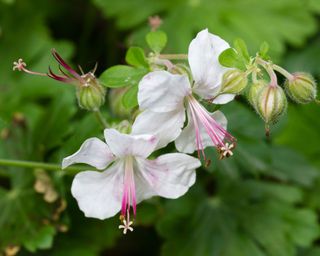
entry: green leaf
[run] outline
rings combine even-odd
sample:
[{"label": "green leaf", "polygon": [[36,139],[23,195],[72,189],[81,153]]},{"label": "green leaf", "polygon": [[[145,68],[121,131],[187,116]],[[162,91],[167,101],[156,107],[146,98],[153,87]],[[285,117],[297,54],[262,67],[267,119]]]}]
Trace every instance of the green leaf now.
[{"label": "green leaf", "polygon": [[[35,121],[31,136],[32,140],[32,148],[37,152],[41,152],[45,144],[47,150],[51,149],[55,147],[63,145],[65,138],[70,134],[71,130],[70,121],[76,111],[74,90],[72,94],[66,93],[53,99],[51,103],[47,107],[38,117]],[[35,115],[35,113],[29,113],[28,109],[26,109],[27,116]],[[47,124],[44,126],[43,124]]]},{"label": "green leaf", "polygon": [[118,230],[119,220],[117,217],[108,219],[107,221],[103,221],[91,218],[85,218],[79,210],[75,204],[72,204],[72,225],[70,230],[66,233],[60,233],[57,237],[54,246],[47,255],[50,256],[93,256],[100,255],[102,251],[115,245],[116,241],[123,234]]},{"label": "green leaf", "polygon": [[315,247],[310,248],[304,251],[302,251],[304,252],[298,255],[300,256],[319,256],[320,254],[320,248],[319,246],[315,246]]},{"label": "green leaf", "polygon": [[320,76],[320,38],[319,36],[309,44],[308,45],[308,46],[303,49],[299,49],[296,51],[291,52],[285,60],[284,65],[284,67],[290,71],[294,72],[301,71],[313,73],[315,75]]},{"label": "green leaf", "polygon": [[246,66],[250,61],[250,56],[247,47],[245,43],[242,39],[236,39],[234,42],[234,48],[229,48],[224,51],[220,54],[219,59],[220,64],[226,67],[238,68],[238,69],[246,71]]},{"label": "green leaf", "polygon": [[143,67],[148,68],[149,66],[149,65],[146,59],[145,54],[142,48],[138,47],[130,47],[127,52],[125,58],[127,63],[135,67]]},{"label": "green leaf", "polygon": [[[165,239],[162,255],[191,256],[195,255],[212,256],[245,256],[249,255],[274,256],[296,256],[296,246],[308,246],[317,238],[319,230],[315,212],[297,207],[292,203],[301,202],[302,197],[298,196],[299,201],[291,200],[293,198],[297,199],[296,195],[288,200],[279,195],[283,192],[296,194],[292,188],[284,187],[282,191],[273,192],[271,183],[260,182],[252,186],[255,182],[230,181],[222,183],[218,181],[218,185],[215,189],[215,196],[207,197],[203,191],[199,193],[199,189],[193,187],[185,197],[178,199],[174,202],[167,201],[164,209],[165,215],[158,223],[157,228],[159,232]],[[258,185],[264,186],[261,190]]]},{"label": "green leaf", "polygon": [[219,59],[220,64],[226,67],[230,67],[237,68],[243,70],[245,69],[245,65],[243,63],[241,58],[237,52],[232,48],[229,48],[225,50],[220,54]]},{"label": "green leaf", "polygon": [[51,248],[53,241],[53,237],[55,234],[56,233],[55,228],[54,228],[51,226],[45,226],[41,228],[36,235],[36,236],[29,238],[29,240],[24,241],[24,245],[30,252],[34,252],[38,249],[47,249]]},{"label": "green leaf", "polygon": [[[223,161],[218,161],[216,151],[212,148],[207,148],[206,151],[212,160],[217,164],[209,166],[209,171],[216,171],[220,175],[224,175],[238,180],[243,174],[247,175],[249,174],[255,177],[259,177],[263,176],[272,177],[283,182],[289,182],[310,188],[319,176],[319,171],[301,154],[287,147],[267,143],[263,140],[265,138],[263,125],[253,111],[236,102],[233,102],[224,106],[223,111],[228,118],[229,125],[228,129],[232,135],[237,138],[237,146],[234,151],[234,156]],[[306,119],[312,121],[316,127],[318,115],[310,113],[310,105],[299,109],[306,109],[299,116],[295,116],[288,126],[295,124],[296,129],[292,128],[283,129],[281,143],[285,137],[289,143],[302,153],[310,152],[312,156],[316,156],[319,152],[317,140],[310,141],[308,149],[303,147],[306,137],[297,135],[302,132],[309,137],[318,138],[319,134],[316,131],[305,125],[306,121],[300,121]],[[275,141],[280,141],[275,134],[274,137]],[[293,133],[293,136],[283,136]],[[319,112],[315,105],[314,110]],[[241,122],[238,121],[241,115]],[[318,163],[317,158],[313,157]]]},{"label": "green leaf", "polygon": [[248,44],[249,50],[258,49],[262,41],[268,41],[271,46],[270,56],[279,58],[286,50],[286,45],[301,46],[310,36],[316,32],[317,26],[317,20],[313,10],[315,9],[320,10],[318,0],[307,1],[295,0],[268,1],[246,0],[245,4],[242,0],[227,1],[223,0],[183,1],[171,1],[167,0],[161,1],[139,0],[132,1],[130,0],[116,1],[110,0],[94,0],[93,2],[97,5],[106,16],[115,19],[118,28],[127,31],[134,28],[141,28],[135,30],[130,36],[131,42],[136,45],[143,45],[144,38],[149,29],[147,22],[148,17],[160,13],[161,17],[164,21],[161,29],[167,32],[169,40],[167,48],[174,52],[186,52],[188,48],[189,43],[200,30],[207,27],[211,33],[217,34],[226,40],[232,42],[237,37],[243,38]]},{"label": "green leaf", "polygon": [[245,63],[249,63],[250,59],[250,57],[247,47],[246,42],[245,44],[244,40],[237,38],[234,42],[234,47],[237,52],[243,60]]},{"label": "green leaf", "polygon": [[303,197],[302,192],[299,188],[289,185],[281,184],[277,184],[269,182],[264,182],[252,180],[248,181],[245,181],[246,185],[250,190],[255,191],[255,197],[259,198],[263,197],[267,198],[269,197],[273,197],[278,200],[288,203],[298,203],[302,201]]},{"label": "green leaf", "polygon": [[146,40],[150,48],[156,53],[160,53],[166,45],[167,43],[167,35],[163,31],[157,30],[159,31],[155,31],[149,32],[146,36]]},{"label": "green leaf", "polygon": [[99,79],[102,83],[104,86],[112,88],[131,86],[138,84],[141,79],[148,71],[147,69],[143,68],[136,68],[124,65],[117,65],[108,69],[102,73]]},{"label": "green leaf", "polygon": [[123,104],[125,108],[130,109],[136,107],[138,104],[137,96],[138,90],[138,85],[134,85],[123,95],[122,100],[122,104]]},{"label": "green leaf", "polygon": [[309,10],[316,11],[318,13],[320,13],[320,2],[317,0],[309,0],[307,3],[309,8],[311,9]]},{"label": "green leaf", "polygon": [[[280,147],[274,147],[271,152],[271,156],[272,160],[271,164],[270,173],[273,176],[285,181],[291,180],[301,185],[310,187],[313,183],[319,176],[319,171],[315,167],[308,163],[308,162],[304,157],[293,150],[288,148]],[[290,162],[287,160],[290,159]]]},{"label": "green leaf", "polygon": [[268,56],[269,47],[269,44],[267,42],[263,42],[261,45],[258,53],[260,57],[266,60],[267,60],[271,57]]},{"label": "green leaf", "polygon": [[50,205],[43,200],[41,196],[34,191],[33,186],[34,180],[32,171],[14,168],[8,168],[8,173],[10,173],[10,181],[12,185],[12,189],[8,190],[0,188],[0,206],[1,210],[0,221],[0,228],[3,232],[0,232],[0,250],[11,244],[20,245],[25,245],[30,251],[34,251],[38,249],[48,248],[51,246],[55,232],[54,226],[44,224],[43,220],[50,220],[54,209],[52,204]]}]

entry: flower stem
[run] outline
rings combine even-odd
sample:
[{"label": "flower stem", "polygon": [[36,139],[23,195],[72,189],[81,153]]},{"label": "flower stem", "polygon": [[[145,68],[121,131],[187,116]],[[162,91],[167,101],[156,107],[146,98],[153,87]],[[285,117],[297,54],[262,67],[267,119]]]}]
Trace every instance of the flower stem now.
[{"label": "flower stem", "polygon": [[275,66],[271,63],[259,58],[256,58],[256,62],[264,68],[268,74],[270,78],[270,86],[275,87],[278,85],[277,82],[277,77],[274,71],[273,66]]},{"label": "flower stem", "polygon": [[253,83],[257,83],[258,81],[257,76],[257,72],[255,69],[252,73],[252,79]]},{"label": "flower stem", "polygon": [[103,128],[107,128],[108,126],[108,125],[101,113],[100,110],[96,110],[95,112],[94,110],[94,113],[98,121],[101,125]]},{"label": "flower stem", "polygon": [[[21,168],[41,168],[47,170],[53,171],[57,171],[62,170],[60,164],[52,164],[40,162],[26,161],[17,160],[9,159],[0,159],[0,166],[23,167]],[[69,172],[67,171],[71,171],[72,173],[76,173],[82,170],[83,168],[84,167],[79,167],[73,166],[75,167],[68,167],[63,170],[67,173]]]},{"label": "flower stem", "polygon": [[286,70],[281,67],[277,65],[273,64],[272,67],[274,70],[278,72],[284,76],[288,79],[290,80],[293,79],[294,76]]},{"label": "flower stem", "polygon": [[175,59],[180,60],[187,59],[188,57],[188,55],[186,54],[161,54],[160,53],[159,58],[164,59],[169,59],[173,60]]}]

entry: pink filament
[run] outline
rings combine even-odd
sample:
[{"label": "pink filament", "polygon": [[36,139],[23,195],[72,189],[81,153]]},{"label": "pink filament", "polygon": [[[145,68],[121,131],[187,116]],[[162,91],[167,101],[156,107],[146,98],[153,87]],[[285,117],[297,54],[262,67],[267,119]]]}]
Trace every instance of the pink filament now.
[{"label": "pink filament", "polygon": [[194,97],[190,96],[188,101],[193,121],[195,126],[196,140],[196,146],[198,151],[198,155],[200,155],[200,149],[205,160],[204,148],[202,142],[201,134],[199,126],[199,122],[204,128],[215,146],[219,148],[225,146],[224,140],[226,139],[231,141],[235,141],[235,138],[224,129],[210,114]]},{"label": "pink filament", "polygon": [[131,205],[132,207],[134,215],[135,217],[136,213],[136,195],[134,177],[133,169],[132,160],[131,158],[127,158],[125,162],[124,184],[124,188],[123,192],[122,203],[121,213],[123,216],[127,216],[128,220],[130,218],[129,215]]},{"label": "pink filament", "polygon": [[55,49],[52,49],[51,51],[53,56],[61,66],[62,66],[71,74],[78,80],[82,82],[83,83],[85,82],[79,74],[69,66],[57,52]]}]

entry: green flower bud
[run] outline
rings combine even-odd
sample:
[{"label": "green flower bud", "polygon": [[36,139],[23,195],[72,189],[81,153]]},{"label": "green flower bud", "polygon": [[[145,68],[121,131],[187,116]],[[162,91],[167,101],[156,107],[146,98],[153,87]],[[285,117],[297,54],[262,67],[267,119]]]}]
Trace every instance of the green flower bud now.
[{"label": "green flower bud", "polygon": [[301,73],[294,73],[292,79],[290,79],[286,80],[285,84],[286,92],[292,100],[296,102],[301,104],[305,104],[311,102],[315,100],[317,95],[317,88],[316,83],[313,77],[309,74],[300,72]]},{"label": "green flower bud", "polygon": [[92,79],[88,79],[86,85],[84,86],[79,86],[77,89],[77,96],[80,107],[90,111],[95,111],[97,110],[104,104],[105,100],[106,89],[98,82],[98,80],[93,77],[90,78]]},{"label": "green flower bud", "polygon": [[287,99],[283,90],[280,86],[270,86],[270,85],[261,88],[258,93],[257,98],[254,104],[254,106],[259,115],[260,115],[267,125],[272,124],[277,122],[282,114],[286,111],[287,103]]},{"label": "green flower bud", "polygon": [[111,127],[117,130],[122,133],[127,134],[131,133],[131,129],[132,129],[131,123],[127,120],[124,120],[119,123],[111,125],[113,126]]},{"label": "green flower bud", "polygon": [[263,80],[260,80],[255,83],[252,84],[248,92],[248,96],[247,96],[250,103],[253,107],[255,107],[255,103],[257,100],[259,91],[263,88],[268,86],[268,84],[267,82]]},{"label": "green flower bud", "polygon": [[224,93],[237,94],[241,92],[247,85],[248,81],[247,76],[243,71],[235,69],[231,70],[230,70],[224,73],[222,81],[221,92],[219,93]]}]

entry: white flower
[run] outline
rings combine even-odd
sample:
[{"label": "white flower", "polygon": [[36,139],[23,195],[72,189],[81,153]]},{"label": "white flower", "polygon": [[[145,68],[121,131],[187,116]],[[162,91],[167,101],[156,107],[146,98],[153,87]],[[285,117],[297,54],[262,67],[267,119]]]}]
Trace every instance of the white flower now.
[{"label": "white flower", "polygon": [[208,28],[198,33],[195,39],[192,40],[189,46],[188,55],[188,59],[194,82],[193,89],[192,87],[194,93],[205,99],[213,99],[212,103],[219,104],[224,104],[229,102],[235,98],[235,94],[225,94],[219,95],[222,83],[222,78],[224,73],[231,69],[222,66],[219,62],[219,56],[222,52],[231,47],[228,43],[218,36],[215,35],[208,32]]},{"label": "white flower", "polygon": [[86,171],[78,173],[75,177],[73,181],[71,190],[72,194],[76,199],[80,208],[86,216],[101,219],[112,217],[121,210],[121,219],[124,225],[120,225],[119,228],[123,228],[125,232],[131,230],[130,207],[136,215],[136,205],[140,202],[153,196],[158,195],[167,198],[177,198],[186,193],[190,186],[194,185],[195,179],[195,169],[200,166],[199,160],[185,154],[179,153],[165,154],[153,160],[146,159],[154,150],[158,142],[155,136],[151,135],[129,135],[120,133],[114,129],[106,129],[104,133],[105,137],[106,143],[96,138],[91,138],[85,141],[77,152],[70,156],[63,159],[62,167],[65,168],[70,165],[76,163],[85,163],[104,171]]},{"label": "white flower", "polygon": [[[197,150],[202,153],[205,159],[203,149],[208,146],[216,146],[220,153],[224,153],[226,141],[230,142],[233,149],[235,140],[226,130],[227,121],[224,115],[219,111],[210,114],[198,101],[194,95],[197,95],[205,99],[210,99],[214,98],[213,103],[226,103],[233,99],[235,95],[227,94],[217,96],[220,90],[223,75],[228,69],[220,65],[218,58],[221,52],[229,47],[228,43],[219,37],[209,33],[207,29],[200,32],[190,44],[188,58],[194,81],[192,85],[186,75],[178,75],[172,74],[166,71],[157,71],[149,73],[140,81],[138,95],[138,101],[141,110],[145,110],[137,117],[132,128],[132,134],[138,134],[149,133],[156,134],[160,140],[157,147],[160,148],[175,140],[176,147],[180,152],[191,153]],[[182,130],[186,117],[187,111],[188,122],[187,126]],[[232,155],[229,152],[226,156]]]}]

